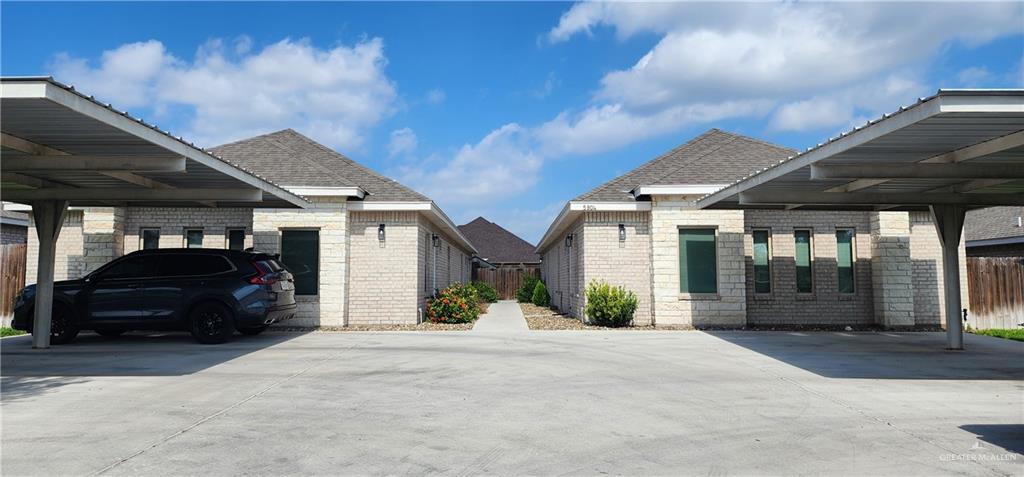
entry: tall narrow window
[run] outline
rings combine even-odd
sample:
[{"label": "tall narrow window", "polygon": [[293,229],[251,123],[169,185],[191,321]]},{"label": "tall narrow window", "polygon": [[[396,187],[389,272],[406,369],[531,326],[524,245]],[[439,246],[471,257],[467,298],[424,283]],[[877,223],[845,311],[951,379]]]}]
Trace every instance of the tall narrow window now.
[{"label": "tall narrow window", "polygon": [[203,241],[204,233],[202,229],[187,229],[185,232],[185,244],[186,248],[203,248]]},{"label": "tall narrow window", "polygon": [[145,228],[141,230],[140,237],[141,245],[141,249],[146,250],[159,248],[160,233],[160,229],[156,228]]},{"label": "tall narrow window", "polygon": [[836,256],[838,268],[837,284],[839,293],[851,294],[855,292],[855,278],[853,245],[854,237],[854,230],[850,229],[836,229],[837,248],[837,252]]},{"label": "tall narrow window", "polygon": [[713,228],[705,229],[679,229],[679,238],[680,293],[717,293],[716,234]]},{"label": "tall narrow window", "polygon": [[295,278],[295,295],[318,295],[319,260],[319,235],[317,230],[283,230],[281,238],[281,260]]},{"label": "tall narrow window", "polygon": [[798,293],[811,293],[813,289],[811,230],[794,230],[795,246],[795,251],[794,255],[796,272],[796,284]]},{"label": "tall narrow window", "polygon": [[235,229],[227,229],[227,248],[230,250],[243,250],[245,242],[245,229],[241,228]]},{"label": "tall narrow window", "polygon": [[755,230],[752,232],[753,240],[753,267],[754,289],[755,293],[771,293],[770,246],[770,232],[767,230]]}]

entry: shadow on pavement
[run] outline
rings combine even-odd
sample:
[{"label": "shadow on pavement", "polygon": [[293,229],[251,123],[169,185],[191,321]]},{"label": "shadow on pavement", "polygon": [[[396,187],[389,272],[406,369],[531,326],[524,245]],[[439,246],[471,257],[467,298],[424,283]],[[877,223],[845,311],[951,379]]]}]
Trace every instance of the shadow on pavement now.
[{"label": "shadow on pavement", "polygon": [[236,335],[232,341],[218,345],[204,345],[196,343],[188,333],[170,332],[141,332],[129,333],[117,338],[107,338],[84,331],[74,342],[44,350],[32,349],[30,335],[4,339],[0,344],[0,385],[3,402],[34,396],[70,384],[86,381],[88,377],[105,376],[177,376],[191,374],[254,352],[292,340],[304,333],[270,332],[256,336]]},{"label": "shadow on pavement", "polygon": [[945,351],[945,334],[940,332],[789,332],[767,331],[705,331],[711,336],[824,377],[833,378],[877,379],[980,380],[1024,380],[1024,343],[976,335],[965,335],[965,351]]},{"label": "shadow on pavement", "polygon": [[960,428],[977,436],[979,440],[1001,447],[1008,451],[1020,454],[1024,454],[1024,424],[994,424],[992,425],[968,425],[960,426]]}]

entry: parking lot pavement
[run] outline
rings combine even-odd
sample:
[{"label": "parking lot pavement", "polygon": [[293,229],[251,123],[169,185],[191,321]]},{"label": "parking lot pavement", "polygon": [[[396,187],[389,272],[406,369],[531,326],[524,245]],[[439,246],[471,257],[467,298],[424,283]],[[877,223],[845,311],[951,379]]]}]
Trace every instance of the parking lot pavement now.
[{"label": "parking lot pavement", "polygon": [[1024,456],[1024,344],[969,334],[964,352],[945,352],[942,333],[643,332],[589,331],[503,334],[457,332],[341,333],[268,333],[218,346],[197,345],[185,334],[129,335],[115,341],[84,333],[74,344],[43,351],[31,350],[28,337],[2,339],[2,467],[4,475],[434,474],[669,474],[1022,475]]}]

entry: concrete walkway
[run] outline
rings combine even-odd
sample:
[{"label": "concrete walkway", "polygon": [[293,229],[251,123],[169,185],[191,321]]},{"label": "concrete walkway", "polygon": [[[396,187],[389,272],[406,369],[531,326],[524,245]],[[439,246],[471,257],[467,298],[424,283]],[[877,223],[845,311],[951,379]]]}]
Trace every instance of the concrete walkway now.
[{"label": "concrete walkway", "polygon": [[524,332],[529,330],[526,320],[517,302],[513,300],[502,300],[490,305],[488,312],[480,317],[475,324],[472,331],[477,332]]}]

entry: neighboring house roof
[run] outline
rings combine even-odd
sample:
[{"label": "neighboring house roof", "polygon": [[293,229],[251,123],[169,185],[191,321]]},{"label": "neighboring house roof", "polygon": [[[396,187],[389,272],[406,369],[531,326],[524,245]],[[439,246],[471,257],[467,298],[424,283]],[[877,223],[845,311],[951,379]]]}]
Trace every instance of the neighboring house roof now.
[{"label": "neighboring house roof", "polygon": [[23,212],[17,212],[4,209],[0,211],[0,224],[22,227],[26,227],[29,225],[28,214]]},{"label": "neighboring house roof", "polygon": [[634,169],[574,199],[576,201],[634,201],[630,192],[639,186],[705,184],[728,184],[757,170],[796,154],[797,151],[748,137],[716,129],[712,129],[697,137]]},{"label": "neighboring house roof", "polygon": [[230,161],[238,163],[265,176],[273,177],[276,182],[288,188],[305,187],[358,187],[366,191],[365,201],[430,201],[430,199],[395,181],[363,166],[341,154],[291,129],[275,132],[211,148],[212,152]]},{"label": "neighboring house roof", "polygon": [[534,252],[534,246],[511,232],[494,223],[487,220],[482,217],[477,218],[466,224],[458,226],[459,229],[477,249],[479,257],[490,263],[540,263],[541,259],[539,255]]},{"label": "neighboring house roof", "polygon": [[970,246],[972,241],[977,245],[983,245],[987,242],[1002,239],[1020,239],[1011,242],[1024,241],[1024,207],[992,207],[969,211],[965,219],[964,230],[964,237]]}]

